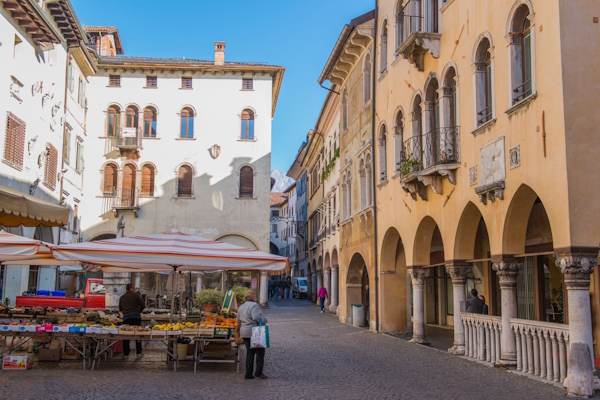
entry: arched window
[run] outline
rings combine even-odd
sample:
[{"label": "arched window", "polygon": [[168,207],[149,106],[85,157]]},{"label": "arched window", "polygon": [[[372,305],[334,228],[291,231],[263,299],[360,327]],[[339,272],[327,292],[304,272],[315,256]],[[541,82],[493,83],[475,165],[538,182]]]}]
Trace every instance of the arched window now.
[{"label": "arched window", "polygon": [[366,195],[366,207],[372,206],[373,197],[372,172],[372,168],[373,168],[371,155],[369,152],[365,157],[365,175],[366,189],[365,187]]},{"label": "arched window", "polygon": [[366,54],[363,70],[363,103],[366,104],[371,100],[371,57],[370,52]]},{"label": "arched window", "polygon": [[137,108],[133,106],[129,106],[126,110],[126,127],[132,128],[130,127],[138,128],[138,110]]},{"label": "arched window", "polygon": [[136,191],[136,169],[135,165],[131,164],[126,164],[123,169],[122,183],[121,204],[124,207],[131,207],[135,205]]},{"label": "arched window", "polygon": [[348,97],[347,90],[345,87],[343,92],[342,99],[342,129],[344,133],[348,128]]},{"label": "arched window", "polygon": [[382,182],[387,181],[387,133],[386,126],[387,125],[383,124],[380,130],[379,139],[379,181]]},{"label": "arched window", "polygon": [[107,114],[107,137],[116,137],[119,131],[120,127],[120,110],[118,106],[112,106],[108,107]]},{"label": "arched window", "polygon": [[487,37],[483,37],[478,44],[476,54],[476,75],[475,79],[476,101],[476,117],[477,125],[481,125],[489,121],[493,118],[493,80],[492,59],[490,51],[490,42]]},{"label": "arched window", "polygon": [[146,164],[142,166],[141,174],[142,172],[141,193],[142,196],[154,196],[155,176],[155,170],[152,164]]},{"label": "arched window", "polygon": [[116,196],[117,185],[118,169],[117,165],[113,163],[109,163],[104,167],[103,186],[103,196]]},{"label": "arched window", "polygon": [[401,168],[401,165],[404,160],[403,144],[404,142],[404,123],[402,110],[399,110],[396,115],[395,119],[394,136],[394,157],[395,173],[400,172]]},{"label": "arched window", "polygon": [[242,198],[250,198],[254,197],[254,190],[253,188],[254,172],[251,166],[243,166],[240,170],[240,174],[239,197]]},{"label": "arched window", "polygon": [[193,172],[191,166],[187,165],[182,165],[179,169],[178,173],[177,190],[177,197],[192,197],[193,193],[192,186]]},{"label": "arched window", "polygon": [[511,67],[512,75],[511,80],[513,92],[512,95],[512,104],[515,104],[528,97],[533,93],[533,84],[532,65],[533,61],[532,46],[532,37],[533,31],[531,28],[530,11],[527,5],[523,4],[516,9],[511,25],[510,41]]},{"label": "arched window", "polygon": [[423,151],[422,143],[421,108],[421,96],[417,95],[414,100],[413,103],[411,115],[412,123],[412,133],[410,138],[404,143],[404,150],[407,162],[409,161],[413,163],[413,165],[418,167],[420,162],[422,165]]},{"label": "arched window", "polygon": [[153,107],[146,107],[144,110],[144,130],[143,137],[148,138],[156,138],[157,118],[157,110]]},{"label": "arched window", "polygon": [[458,162],[458,136],[459,132],[458,111],[458,95],[456,77],[456,70],[452,67],[447,71],[443,81],[444,82],[443,95],[444,123],[442,142],[443,147],[441,157],[443,162]]},{"label": "arched window", "polygon": [[398,0],[396,7],[395,22],[395,31],[396,29],[395,35],[396,39],[395,46],[396,50],[404,41],[405,37],[404,32],[404,28],[405,24],[404,23],[405,17],[403,4],[403,0]]},{"label": "arched window", "polygon": [[426,168],[435,165],[438,161],[440,157],[441,125],[441,109],[439,93],[439,86],[437,78],[432,78],[427,86],[426,91],[425,123],[426,141]]},{"label": "arched window", "polygon": [[244,109],[241,115],[241,134],[240,138],[243,140],[254,140],[254,127],[255,123],[253,110],[248,109]]},{"label": "arched window", "polygon": [[359,165],[359,174],[360,196],[360,211],[364,210],[367,206],[367,179],[366,174],[365,161],[361,158]]},{"label": "arched window", "polygon": [[194,112],[191,108],[187,108],[182,109],[180,115],[181,115],[180,134],[180,138],[190,139],[194,137]]},{"label": "arched window", "polygon": [[387,44],[388,33],[387,24],[387,20],[384,20],[380,39],[380,74],[384,73],[387,69],[387,51],[388,53]]}]

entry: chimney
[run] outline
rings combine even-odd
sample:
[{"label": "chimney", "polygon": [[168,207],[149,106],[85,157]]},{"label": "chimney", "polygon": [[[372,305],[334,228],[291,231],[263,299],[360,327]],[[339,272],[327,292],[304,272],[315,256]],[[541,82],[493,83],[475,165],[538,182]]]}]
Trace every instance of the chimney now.
[{"label": "chimney", "polygon": [[214,64],[217,65],[224,65],[225,42],[214,42],[215,46],[215,53]]}]

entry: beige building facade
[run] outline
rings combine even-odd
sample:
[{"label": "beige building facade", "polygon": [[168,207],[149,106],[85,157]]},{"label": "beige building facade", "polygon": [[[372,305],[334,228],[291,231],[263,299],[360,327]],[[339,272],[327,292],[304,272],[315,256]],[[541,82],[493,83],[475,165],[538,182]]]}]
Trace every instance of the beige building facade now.
[{"label": "beige building facade", "polygon": [[[584,343],[597,355],[600,351],[593,344],[591,310],[598,321],[598,273],[592,273],[597,262],[600,233],[597,228],[598,204],[587,194],[597,192],[598,164],[591,162],[599,152],[591,136],[600,116],[592,110],[597,93],[585,89],[599,83],[594,68],[600,55],[596,42],[584,46],[581,38],[592,37],[599,27],[600,2],[523,0],[487,2],[473,0],[377,1],[375,80],[376,145],[375,149],[378,265],[380,269],[380,330],[393,333],[413,329],[413,342],[427,343],[425,324],[454,327],[454,346],[449,351],[512,367],[555,381],[564,381],[571,392],[579,389],[560,361],[573,343]],[[489,317],[466,313],[471,288],[483,295],[489,308]]]}]

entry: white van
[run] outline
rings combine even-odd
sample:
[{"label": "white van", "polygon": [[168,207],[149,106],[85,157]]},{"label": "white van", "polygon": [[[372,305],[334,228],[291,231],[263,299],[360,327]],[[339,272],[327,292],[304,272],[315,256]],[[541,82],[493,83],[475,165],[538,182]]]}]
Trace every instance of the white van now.
[{"label": "white van", "polygon": [[301,297],[307,298],[308,290],[308,278],[304,277],[297,277],[292,279],[292,297],[295,298],[303,298]]}]

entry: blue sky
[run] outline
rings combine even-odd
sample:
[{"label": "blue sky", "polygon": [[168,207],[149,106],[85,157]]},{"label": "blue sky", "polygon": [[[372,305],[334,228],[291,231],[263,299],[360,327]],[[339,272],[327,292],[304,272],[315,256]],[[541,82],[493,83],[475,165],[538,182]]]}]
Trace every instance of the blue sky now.
[{"label": "blue sky", "polygon": [[299,146],[315,123],[326,93],[316,82],[344,25],[354,18],[374,8],[374,0],[257,0],[253,1],[225,0],[218,1],[196,0],[162,1],[158,0],[71,0],[82,25],[109,25],[118,27],[126,56],[181,57],[212,60],[214,56],[214,41],[226,41],[225,61],[260,62],[283,66],[286,70],[273,123],[272,168],[286,172],[295,157]]}]

